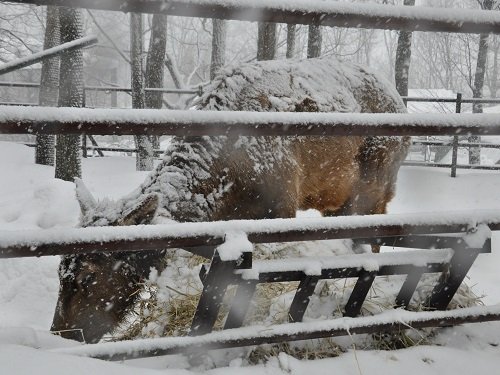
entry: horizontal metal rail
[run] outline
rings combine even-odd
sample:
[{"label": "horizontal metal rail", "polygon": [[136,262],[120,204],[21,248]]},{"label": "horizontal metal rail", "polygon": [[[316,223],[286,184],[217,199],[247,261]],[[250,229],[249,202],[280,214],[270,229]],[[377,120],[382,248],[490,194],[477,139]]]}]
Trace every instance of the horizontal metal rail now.
[{"label": "horizontal metal rail", "polygon": [[37,103],[19,102],[0,102],[0,106],[32,106],[37,107],[38,105]]},{"label": "horizontal metal rail", "polygon": [[[201,94],[202,90],[202,85],[196,89],[188,89],[166,88],[144,88],[145,91],[166,93],[177,94]],[[115,86],[86,86],[83,88],[87,91],[112,92],[130,92],[133,90],[131,88]],[[6,81],[4,82],[0,81],[0,87],[19,88],[37,88],[41,87],[39,83],[26,82],[14,82]]]},{"label": "horizontal metal rail", "polygon": [[482,211],[475,210],[451,213],[425,214],[376,215],[311,219],[238,220],[233,221],[198,223],[183,223],[164,225],[154,225],[134,227],[99,227],[57,230],[6,232],[0,232],[0,258],[9,258],[88,253],[155,250],[171,248],[191,248],[221,245],[224,241],[225,233],[240,232],[247,234],[249,241],[255,244],[262,243],[287,242],[353,238],[385,237],[443,233],[464,233],[479,222],[489,226],[491,230],[500,230],[500,213],[494,210]]},{"label": "horizontal metal rail", "polygon": [[275,136],[411,136],[434,135],[500,135],[500,117],[492,114],[361,114],[331,113],[281,113],[214,111],[185,111],[163,110],[59,108],[26,107],[20,108],[4,106],[0,110],[0,134],[82,134],[107,135],[138,135],[143,134],[160,135],[197,136],[210,135]]},{"label": "horizontal metal rail", "polygon": [[23,58],[17,59],[6,64],[0,65],[0,75],[2,75],[29,66],[50,58],[75,50],[96,44],[98,41],[97,37],[92,35],[62,44],[52,48],[48,49],[42,51]]},{"label": "horizontal metal rail", "polygon": [[[403,96],[402,99],[407,102],[423,102],[446,103],[456,103],[459,99],[455,98],[447,98],[425,97],[411,97]],[[492,104],[500,104],[500,99],[496,98],[464,98],[459,100],[463,103],[471,103]]]},{"label": "horizontal metal rail", "polygon": [[[500,148],[500,144],[488,143],[478,143],[472,142],[470,143],[459,143],[458,142],[457,147],[462,148]],[[436,141],[414,140],[411,145],[439,146],[450,147],[454,146],[453,142],[440,141]]]},{"label": "horizontal metal rail", "polygon": [[[403,162],[403,166],[414,166],[442,168],[450,168],[453,166],[452,164],[442,163],[422,162],[410,161],[412,160]],[[482,165],[460,164],[456,164],[456,169],[480,170],[500,170],[500,165]]]},{"label": "horizontal metal rail", "polygon": [[[96,151],[117,152],[132,153],[136,153],[138,149],[132,148],[113,147],[99,146],[86,146],[85,149],[89,151]],[[36,143],[21,143],[26,146],[31,147],[37,147]],[[153,150],[154,154],[159,154],[163,153],[163,151],[158,149]]]},{"label": "horizontal metal rail", "polygon": [[396,6],[339,2],[311,2],[307,0],[288,0],[280,2],[271,2],[264,0],[226,0],[222,2],[215,0],[93,0],[7,0],[11,2],[29,4],[64,6],[93,9],[146,13],[161,13],[176,16],[284,23],[293,24],[310,24],[337,27],[404,30],[409,31],[422,31],[468,33],[500,33],[500,16],[496,12],[465,9],[453,9],[418,7],[405,8]]},{"label": "horizontal metal rail", "polygon": [[140,358],[183,353],[187,354],[201,352],[208,350],[276,343],[287,341],[294,341],[343,336],[355,334],[369,334],[383,332],[395,332],[410,329],[417,329],[429,327],[445,327],[469,323],[483,322],[500,320],[500,306],[466,308],[447,311],[433,311],[413,312],[400,310],[373,316],[353,318],[342,318],[318,322],[292,323],[269,326],[252,326],[221,331],[194,337],[170,337],[85,345],[72,348],[55,349],[54,352],[116,361],[136,358]]}]

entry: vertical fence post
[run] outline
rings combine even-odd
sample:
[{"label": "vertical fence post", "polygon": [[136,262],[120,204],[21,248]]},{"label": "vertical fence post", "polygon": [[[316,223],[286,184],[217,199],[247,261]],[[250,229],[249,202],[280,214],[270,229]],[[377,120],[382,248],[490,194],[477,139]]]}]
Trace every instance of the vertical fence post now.
[{"label": "vertical fence post", "polygon": [[[459,141],[458,136],[455,135],[453,138],[452,154],[451,169],[451,177],[456,177],[457,166],[458,152],[458,143]],[[462,99],[462,95],[461,93],[457,93],[456,100],[456,113],[461,113]]]},{"label": "vertical fence post", "polygon": [[82,136],[82,154],[83,158],[87,158],[87,137],[84,133]]}]

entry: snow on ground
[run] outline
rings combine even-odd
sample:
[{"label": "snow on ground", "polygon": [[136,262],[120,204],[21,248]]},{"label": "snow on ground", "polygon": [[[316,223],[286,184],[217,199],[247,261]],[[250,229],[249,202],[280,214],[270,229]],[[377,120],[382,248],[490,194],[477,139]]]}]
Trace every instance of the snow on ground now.
[{"label": "snow on ground", "polygon": [[[58,257],[47,257],[38,259],[0,259],[0,373],[11,374],[99,373],[114,374],[151,373],[190,374],[195,369],[187,370],[187,361],[181,357],[163,357],[130,361],[124,364],[74,357],[47,351],[53,348],[79,345],[48,334],[57,296],[58,284],[57,271]],[[265,364],[240,368],[241,360],[233,360],[228,367],[207,370],[208,374],[223,375],[236,372],[240,374],[330,373],[334,370],[342,374],[459,374],[469,374],[481,367],[486,372],[497,373],[500,365],[500,322],[441,329],[433,342],[443,346],[422,346],[396,351],[369,351],[353,349],[337,358],[308,361],[299,361],[282,353]],[[61,228],[76,226],[79,210],[75,199],[73,184],[53,179],[53,168],[33,165],[33,150],[17,144],[0,141],[0,230]],[[417,167],[405,167],[400,171],[397,193],[389,208],[390,213],[444,211],[467,209],[500,209],[500,172],[459,171],[458,179],[450,179],[448,170]],[[132,190],[145,178],[145,173],[135,172],[135,160],[129,156],[84,159],[83,173],[86,184],[96,197],[119,198]],[[469,284],[475,286],[476,293],[485,294],[484,302],[488,304],[500,304],[500,273],[496,270],[500,262],[500,235],[493,234],[493,255],[480,255],[469,275]]]}]

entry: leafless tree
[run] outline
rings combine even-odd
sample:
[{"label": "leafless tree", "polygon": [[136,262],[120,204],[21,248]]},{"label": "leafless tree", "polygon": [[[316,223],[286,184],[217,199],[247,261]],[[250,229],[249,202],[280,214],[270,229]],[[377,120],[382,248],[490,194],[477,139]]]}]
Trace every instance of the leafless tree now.
[{"label": "leafless tree", "polygon": [[[408,96],[408,84],[411,55],[412,33],[404,31],[400,31],[399,34],[397,48],[396,52],[395,71],[395,79],[396,87],[398,91],[401,96]],[[404,5],[409,6],[415,6],[415,0],[404,0]]]},{"label": "leafless tree", "polygon": [[[83,56],[83,51],[79,49],[63,54],[60,59],[59,98],[58,103],[60,107],[84,107],[84,101]],[[55,177],[68,181],[73,181],[75,177],[81,177],[81,158],[80,154],[81,142],[81,137],[77,135],[57,135]],[[83,28],[84,22],[82,10],[73,8],[59,7],[59,15],[61,43],[65,43],[83,37]]]},{"label": "leafless tree", "polygon": [[[130,50],[131,72],[132,104],[132,108],[144,108],[145,104],[145,96],[143,74],[143,19],[142,14],[135,13],[131,13],[130,18]],[[137,147],[136,168],[139,171],[147,171],[153,169],[153,146],[148,136],[141,135],[135,137],[136,149]]]},{"label": "leafless tree", "polygon": [[[55,107],[58,105],[59,81],[59,65],[60,61],[59,57],[55,57],[43,61],[41,74],[39,96],[39,106],[45,106]],[[53,6],[48,6],[46,10],[46,24],[44,42],[44,49],[52,48],[60,44],[59,9]],[[54,165],[54,157],[55,135],[37,135],[36,142],[35,163],[45,165]]]},{"label": "leafless tree", "polygon": [[322,34],[321,27],[317,25],[310,25],[308,29],[308,39],[307,58],[313,58],[321,56],[322,42]]},{"label": "leafless tree", "polygon": [[226,44],[226,35],[227,23],[225,20],[213,19],[212,22],[212,49],[211,53],[210,76],[210,80],[214,79],[217,72],[220,68],[224,66],[225,62]]},{"label": "leafless tree", "polygon": [[262,22],[258,24],[258,39],[257,56],[257,60],[271,60],[276,57],[277,33],[277,24],[273,23],[264,23]]}]

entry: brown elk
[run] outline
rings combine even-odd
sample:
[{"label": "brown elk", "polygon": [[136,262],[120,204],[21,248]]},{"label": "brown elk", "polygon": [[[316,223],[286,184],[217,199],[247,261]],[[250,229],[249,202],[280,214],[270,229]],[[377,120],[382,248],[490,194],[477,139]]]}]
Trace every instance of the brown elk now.
[{"label": "brown elk", "polygon": [[[384,213],[388,202],[393,196],[397,172],[409,145],[407,137],[209,137],[174,137],[159,166],[135,192],[118,202],[95,202],[81,183],[77,181],[77,195],[82,209],[81,226],[150,224],[156,216],[182,222],[239,219],[288,218],[296,216],[296,210],[317,209],[324,215],[372,214]],[[200,110],[222,110],[312,112],[405,112],[405,106],[391,85],[360,66],[342,63],[333,59],[312,59],[304,61],[259,62],[225,69],[205,91],[198,104]],[[147,278],[152,266],[161,269],[164,253],[159,252],[64,256],[59,271],[61,285],[52,330],[70,330],[62,335],[67,338],[82,339],[72,329],[82,329],[86,342],[95,342],[118,325],[137,297],[141,279]]]}]

